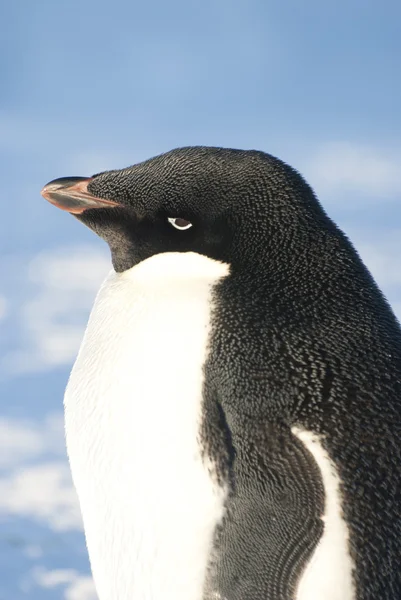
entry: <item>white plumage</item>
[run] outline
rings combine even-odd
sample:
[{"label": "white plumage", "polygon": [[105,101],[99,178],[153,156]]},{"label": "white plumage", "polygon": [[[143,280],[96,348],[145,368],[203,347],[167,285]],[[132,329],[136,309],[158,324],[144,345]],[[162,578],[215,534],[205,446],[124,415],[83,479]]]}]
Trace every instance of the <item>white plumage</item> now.
[{"label": "white plumage", "polygon": [[352,577],[353,563],[349,552],[348,539],[348,530],[342,514],[342,496],[340,490],[340,481],[334,465],[316,434],[295,428],[291,431],[299,438],[316,461],[321,473],[325,496],[325,506],[323,519],[324,525],[324,532],[300,580],[295,600],[353,600],[355,596],[355,590]]},{"label": "white plumage", "polygon": [[92,569],[100,600],[201,600],[206,566],[215,527],[222,517],[225,493],[217,484],[212,472],[202,460],[198,439],[201,414],[203,372],[209,335],[212,285],[228,273],[228,266],[194,253],[168,253],[153,256],[121,274],[111,273],[103,284],[95,302],[81,348],[70,378],[65,397],[67,447],[74,481],[79,497]]}]

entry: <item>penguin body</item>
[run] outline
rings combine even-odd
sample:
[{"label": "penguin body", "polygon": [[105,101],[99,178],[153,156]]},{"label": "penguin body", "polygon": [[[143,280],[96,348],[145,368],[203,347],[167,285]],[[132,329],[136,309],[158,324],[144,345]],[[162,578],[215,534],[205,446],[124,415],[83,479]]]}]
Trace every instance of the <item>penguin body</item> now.
[{"label": "penguin body", "polygon": [[263,153],[211,148],[182,148],[121,171],[104,172],[88,180],[80,178],[51,182],[42,193],[52,202],[74,214],[109,243],[115,270],[99,292],[65,397],[67,445],[73,477],[81,506],[94,578],[100,599],[271,600],[398,600],[401,596],[401,508],[401,331],[393,313],[347,238],[330,220],[301,176],[281,161]]}]

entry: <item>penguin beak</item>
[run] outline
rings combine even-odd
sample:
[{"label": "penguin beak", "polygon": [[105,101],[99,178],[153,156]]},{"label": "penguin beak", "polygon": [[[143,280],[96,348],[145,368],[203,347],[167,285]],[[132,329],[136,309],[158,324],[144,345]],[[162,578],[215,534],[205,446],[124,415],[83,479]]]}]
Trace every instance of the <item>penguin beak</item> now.
[{"label": "penguin beak", "polygon": [[44,186],[40,194],[47,200],[59,208],[73,214],[80,214],[89,209],[104,208],[112,208],[120,205],[113,201],[100,198],[93,195],[88,191],[87,186],[93,178],[71,177],[66,177],[53,180]]}]

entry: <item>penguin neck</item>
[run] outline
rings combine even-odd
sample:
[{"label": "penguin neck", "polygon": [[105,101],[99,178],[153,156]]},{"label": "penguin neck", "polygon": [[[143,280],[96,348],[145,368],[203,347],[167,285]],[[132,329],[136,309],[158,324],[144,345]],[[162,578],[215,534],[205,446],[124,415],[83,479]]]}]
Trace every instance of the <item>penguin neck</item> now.
[{"label": "penguin neck", "polygon": [[197,253],[193,252],[182,253],[180,252],[168,252],[151,256],[133,267],[119,274],[118,277],[125,279],[134,279],[143,284],[147,282],[152,285],[167,286],[175,282],[185,287],[187,282],[190,287],[196,279],[204,282],[208,279],[212,282],[229,274],[229,266],[225,263],[219,262]]}]

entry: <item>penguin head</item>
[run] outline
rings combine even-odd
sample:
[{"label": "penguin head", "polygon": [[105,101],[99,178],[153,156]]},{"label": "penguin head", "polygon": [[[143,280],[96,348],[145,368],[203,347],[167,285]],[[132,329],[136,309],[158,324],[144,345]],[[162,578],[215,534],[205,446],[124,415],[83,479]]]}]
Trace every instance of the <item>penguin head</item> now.
[{"label": "penguin head", "polygon": [[189,147],[174,150],[128,168],[103,172],[88,178],[78,177],[60,178],[49,183],[42,189],[42,195],[53,204],[71,213],[106,241],[111,249],[113,265],[117,272],[125,271],[153,255],[166,252],[194,252],[228,264],[234,269],[246,268],[255,261],[274,261],[286,245],[294,245],[296,238],[302,233],[310,235],[310,229],[325,216],[311,189],[296,171],[281,161],[263,152],[204,147]]}]

